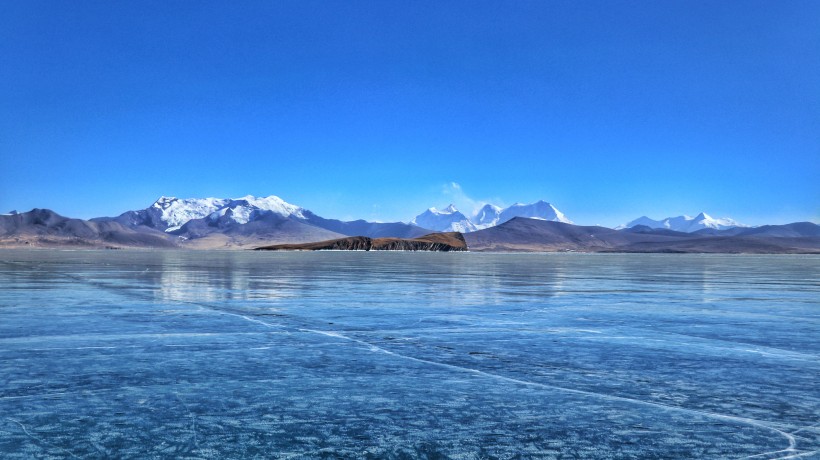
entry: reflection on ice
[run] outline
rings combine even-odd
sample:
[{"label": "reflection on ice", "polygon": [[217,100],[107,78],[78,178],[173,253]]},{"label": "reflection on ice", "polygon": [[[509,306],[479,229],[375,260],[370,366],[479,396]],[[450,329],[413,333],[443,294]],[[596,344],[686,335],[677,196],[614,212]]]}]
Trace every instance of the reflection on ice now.
[{"label": "reflection on ice", "polygon": [[334,253],[49,252],[4,251],[0,269],[0,448],[3,458],[60,457],[315,457],[618,458],[812,458],[820,447],[820,397],[815,386],[820,367],[818,306],[820,258],[803,256],[545,255]]},{"label": "reflection on ice", "polygon": [[210,302],[224,300],[248,300],[261,299],[273,300],[287,297],[293,294],[287,278],[278,278],[268,279],[264,275],[258,276],[251,272],[250,268],[242,264],[242,260],[225,260],[214,266],[205,265],[189,266],[184,264],[183,253],[170,252],[158,256],[162,258],[162,263],[151,272],[146,272],[143,277],[158,279],[149,284],[156,287],[158,299],[162,301]]}]

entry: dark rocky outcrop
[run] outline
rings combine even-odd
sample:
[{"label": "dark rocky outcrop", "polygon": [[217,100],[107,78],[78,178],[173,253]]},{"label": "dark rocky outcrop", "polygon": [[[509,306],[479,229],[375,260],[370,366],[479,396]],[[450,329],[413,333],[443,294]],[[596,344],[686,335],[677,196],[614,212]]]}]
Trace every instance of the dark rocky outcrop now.
[{"label": "dark rocky outcrop", "polygon": [[312,243],[298,244],[283,244],[260,247],[256,250],[297,250],[314,251],[318,250],[385,251],[395,250],[402,251],[429,251],[442,252],[467,251],[467,244],[462,234],[457,232],[449,232],[447,233],[434,233],[415,238],[406,239],[400,238],[371,238],[362,236],[350,237]]}]

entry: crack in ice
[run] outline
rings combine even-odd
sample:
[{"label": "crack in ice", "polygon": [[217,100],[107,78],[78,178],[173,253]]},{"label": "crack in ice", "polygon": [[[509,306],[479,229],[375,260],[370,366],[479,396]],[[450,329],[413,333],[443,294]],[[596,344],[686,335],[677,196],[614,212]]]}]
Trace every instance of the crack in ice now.
[{"label": "crack in ice", "polygon": [[782,430],[772,427],[763,421],[742,417],[715,413],[707,411],[686,408],[624,397],[568,388],[518,379],[475,369],[419,358],[394,352],[380,347],[363,340],[343,335],[337,332],[301,328],[300,331],[318,334],[341,339],[367,346],[372,351],[376,351],[400,358],[458,371],[465,372],[523,385],[555,390],[564,392],[641,405],[689,414],[693,414],[715,419],[730,421],[753,426],[777,433],[788,441],[788,447],[777,452],[796,452],[796,437]]},{"label": "crack in ice", "polygon": [[[631,398],[563,387],[518,379],[475,369],[419,358],[394,352],[363,340],[348,336],[338,332],[306,328],[295,328],[296,331],[311,333],[358,343],[367,347],[370,351],[378,352],[403,359],[508,382],[528,386],[554,390],[574,394],[640,405],[688,414],[749,425],[776,433],[788,441],[788,447],[781,450],[744,457],[751,458],[780,453],[791,453],[773,460],[782,460],[801,457],[820,452],[816,451],[801,452],[796,449],[797,441],[793,434],[774,427],[767,422],[754,419],[674,406],[661,403],[645,401]],[[188,301],[173,299],[171,302],[199,307],[218,313],[237,317],[266,327],[287,330],[292,328],[279,324],[274,324],[251,317],[244,311],[237,309],[231,309],[202,302]],[[99,281],[93,281],[78,275],[59,273],[65,277],[126,296],[151,301],[156,300],[154,296],[132,292],[126,286],[117,286]],[[33,438],[21,423],[13,419],[9,419],[19,424],[27,434]],[[813,427],[805,427],[793,432],[795,433]],[[7,265],[13,262],[2,261]],[[71,452],[65,451],[75,457]]]},{"label": "crack in ice", "polygon": [[69,450],[62,447],[54,445],[31,434],[23,423],[17,420],[10,417],[6,417],[6,419],[15,423],[19,425],[24,433],[29,437],[38,443],[44,444],[47,446],[55,448],[60,450],[71,456],[73,458],[81,458]]}]

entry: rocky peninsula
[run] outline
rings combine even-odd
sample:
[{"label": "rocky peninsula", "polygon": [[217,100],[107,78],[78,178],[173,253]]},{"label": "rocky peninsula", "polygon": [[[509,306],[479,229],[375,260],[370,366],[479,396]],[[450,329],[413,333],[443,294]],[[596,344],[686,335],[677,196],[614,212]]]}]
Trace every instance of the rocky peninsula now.
[{"label": "rocky peninsula", "polygon": [[392,251],[427,251],[442,252],[467,251],[467,244],[462,234],[458,232],[448,232],[446,233],[434,233],[415,238],[372,238],[361,236],[357,236],[310,243],[294,244],[280,244],[259,247],[255,250],[299,250],[306,251],[329,250]]}]

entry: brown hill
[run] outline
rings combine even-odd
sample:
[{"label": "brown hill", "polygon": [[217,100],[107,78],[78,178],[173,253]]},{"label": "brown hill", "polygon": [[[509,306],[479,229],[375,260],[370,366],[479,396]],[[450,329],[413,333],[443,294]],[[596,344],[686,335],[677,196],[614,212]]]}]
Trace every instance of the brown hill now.
[{"label": "brown hill", "polygon": [[768,226],[763,232],[751,228],[746,235],[716,235],[675,232],[664,229],[637,228],[618,230],[595,226],[582,226],[525,218],[516,218],[498,226],[466,234],[465,238],[471,251],[517,252],[548,252],[571,251],[585,252],[710,253],[820,253],[820,237],[803,235],[811,235],[817,230],[816,225],[809,223],[790,224],[783,226]]},{"label": "brown hill", "polygon": [[336,239],[311,243],[295,244],[281,244],[260,247],[256,250],[303,250],[307,251],[324,250],[353,250],[372,251],[392,250],[415,251],[436,251],[440,252],[467,251],[467,244],[462,234],[457,232],[449,232],[447,233],[434,233],[411,239],[395,238],[372,238],[360,236]]},{"label": "brown hill", "polygon": [[35,209],[29,212],[0,216],[0,247],[67,247],[90,248],[119,248],[123,247],[174,248],[178,247],[176,240],[162,232],[147,228],[131,229],[117,222],[96,222],[64,217],[48,209]]}]

